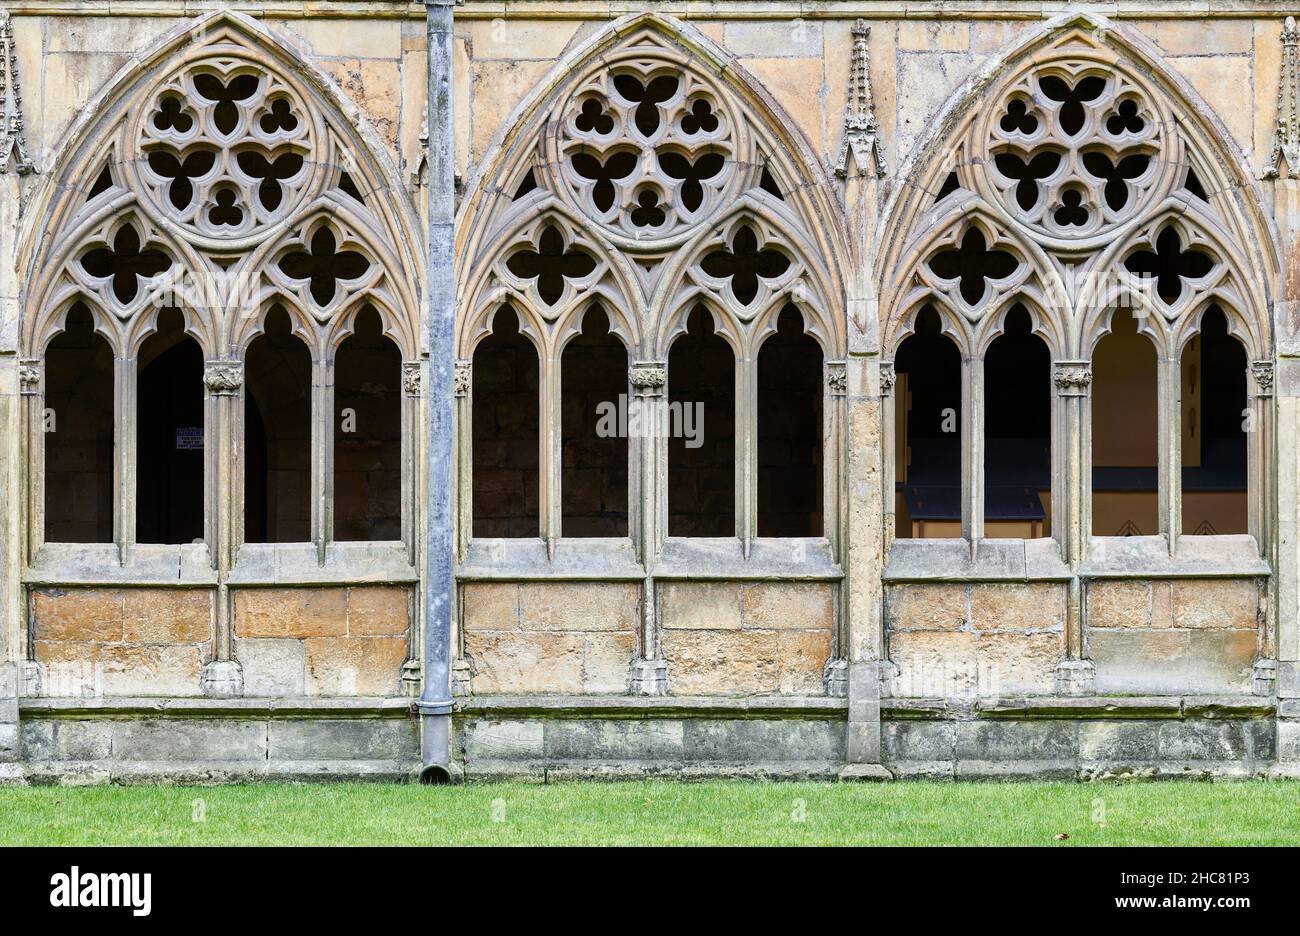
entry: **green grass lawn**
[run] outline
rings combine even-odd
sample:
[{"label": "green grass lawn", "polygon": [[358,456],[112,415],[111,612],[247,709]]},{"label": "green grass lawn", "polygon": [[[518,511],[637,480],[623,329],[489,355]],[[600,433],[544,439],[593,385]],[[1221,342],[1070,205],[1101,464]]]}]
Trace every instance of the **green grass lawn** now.
[{"label": "green grass lawn", "polygon": [[344,784],[207,787],[90,787],[0,788],[0,845],[458,844],[489,845],[704,844],[1021,845],[1291,845],[1300,843],[1300,782],[1177,783],[1117,785],[920,783],[867,784],[710,782],[706,783],[637,782],[633,783],[501,784],[437,787]]}]

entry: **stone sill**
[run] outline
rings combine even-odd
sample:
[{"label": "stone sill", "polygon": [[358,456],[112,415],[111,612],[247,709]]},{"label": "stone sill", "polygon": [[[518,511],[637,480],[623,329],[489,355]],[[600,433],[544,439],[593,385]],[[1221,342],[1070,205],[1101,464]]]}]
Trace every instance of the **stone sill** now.
[{"label": "stone sill", "polygon": [[360,697],[296,697],[219,699],[215,698],[137,697],[93,698],[26,697],[19,700],[20,714],[27,717],[82,718],[90,717],[149,716],[198,718],[257,717],[361,718],[401,717],[413,712],[413,701],[406,698]]},{"label": "stone sill", "polygon": [[981,719],[1034,720],[1045,719],[1246,719],[1272,716],[1276,710],[1274,700],[1265,697],[1248,695],[1189,695],[1185,696],[1138,696],[1034,697],[976,700],[963,704],[941,699],[914,699],[886,698],[881,700],[882,716],[888,719],[941,720],[972,716]]},{"label": "stone sill", "polygon": [[565,718],[594,718],[611,717],[634,718],[794,718],[839,719],[847,716],[848,702],[846,698],[819,696],[759,696],[737,697],[681,696],[482,695],[457,700],[456,715],[493,717],[514,716]]}]

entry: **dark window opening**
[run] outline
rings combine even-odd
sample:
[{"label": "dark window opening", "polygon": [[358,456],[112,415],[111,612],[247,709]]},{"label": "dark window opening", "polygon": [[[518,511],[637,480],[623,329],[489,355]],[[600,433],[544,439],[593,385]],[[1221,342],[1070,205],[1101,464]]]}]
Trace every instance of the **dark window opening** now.
[{"label": "dark window opening", "polygon": [[482,341],[475,351],[472,364],[473,480],[473,536],[478,537],[539,537],[539,411],[539,368],[537,351],[531,341],[520,332],[518,315],[507,306],[495,314],[492,335]]},{"label": "dark window opening", "polygon": [[157,331],[145,341],[138,354],[136,492],[137,507],[136,538],[139,543],[183,544],[201,541],[204,535],[204,457],[205,433],[203,370],[203,354],[197,342],[184,332],[184,319],[178,309],[166,309],[159,315]]},{"label": "dark window opening", "polygon": [[729,343],[714,331],[714,319],[703,307],[697,307],[690,313],[686,332],[674,341],[669,352],[669,436],[668,443],[669,488],[668,492],[669,536],[735,536],[735,355]]},{"label": "dark window opening", "polygon": [[341,541],[391,541],[401,539],[402,420],[402,355],[396,344],[384,334],[381,317],[373,307],[367,306],[356,315],[353,334],[341,343],[336,354],[333,372],[335,417],[334,440],[333,539]]},{"label": "dark window opening", "polygon": [[46,351],[44,381],[45,511],[45,540],[52,542],[81,543],[105,543],[113,541],[114,459],[114,356],[107,340],[94,332],[92,314],[80,303],[68,312],[64,330],[49,343]]},{"label": "dark window opening", "polygon": [[1181,444],[1182,466],[1182,533],[1195,535],[1240,534],[1248,533],[1247,460],[1247,426],[1250,415],[1247,382],[1247,355],[1241,343],[1228,333],[1226,318],[1220,307],[1211,307],[1203,316],[1200,334],[1189,341],[1182,354]]},{"label": "dark window opening", "polygon": [[895,431],[896,535],[900,538],[958,538],[962,536],[961,519],[961,355],[955,343],[942,333],[940,315],[930,306],[919,312],[915,332],[902,342],[895,356]]},{"label": "dark window opening", "polygon": [[1092,442],[1093,536],[1155,535],[1159,532],[1157,491],[1158,459],[1158,394],[1156,349],[1150,340],[1137,332],[1137,322],[1127,310],[1114,311],[1110,333],[1101,339],[1093,356],[1093,379],[1091,387],[1091,428]]},{"label": "dark window opening", "polygon": [[311,459],[312,355],[304,342],[292,333],[289,315],[278,305],[267,314],[264,333],[251,342],[245,357],[244,496],[245,542],[309,542],[311,538]]},{"label": "dark window opening", "polygon": [[573,537],[624,537],[628,535],[628,354],[622,342],[610,332],[607,314],[597,306],[586,312],[581,333],[566,344],[561,361],[562,398],[561,403],[562,440],[561,475],[562,535]]},{"label": "dark window opening", "polygon": [[935,198],[936,203],[941,201],[949,195],[959,190],[961,186],[956,172],[950,172],[945,178]]},{"label": "dark window opening", "polygon": [[817,341],[804,331],[803,317],[795,306],[787,305],[779,315],[777,332],[762,343],[757,359],[757,470],[757,528],[759,536],[788,537],[815,537],[823,534],[823,397],[822,350]]},{"label": "dark window opening", "polygon": [[1004,332],[990,344],[984,359],[985,537],[1037,538],[1050,535],[1051,492],[1051,355],[1044,341],[1032,332],[1030,315],[1021,305],[1008,312]]}]

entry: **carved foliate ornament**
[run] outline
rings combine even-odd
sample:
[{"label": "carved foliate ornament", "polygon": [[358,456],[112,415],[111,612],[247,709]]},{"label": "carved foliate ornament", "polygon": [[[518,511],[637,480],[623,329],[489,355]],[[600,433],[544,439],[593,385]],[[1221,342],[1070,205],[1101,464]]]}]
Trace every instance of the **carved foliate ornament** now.
[{"label": "carved foliate ornament", "polygon": [[1091,362],[1058,362],[1055,366],[1053,372],[1053,381],[1059,392],[1063,395],[1086,395],[1093,378]]},{"label": "carved foliate ornament", "polygon": [[835,173],[841,177],[847,176],[851,156],[861,171],[873,166],[875,175],[881,179],[887,174],[887,162],[879,135],[881,131],[874,110],[874,98],[871,86],[868,41],[870,29],[865,20],[858,19],[853,26],[853,50],[848,84],[849,88],[844,118],[843,134],[839,151],[835,161]]},{"label": "carved foliate ornament", "polygon": [[402,365],[402,385],[404,393],[408,396],[418,397],[421,392],[422,379],[421,374],[421,363],[417,361],[404,361]]},{"label": "carved foliate ornament", "polygon": [[204,382],[210,393],[215,396],[238,394],[242,385],[242,374],[243,366],[241,361],[207,361],[204,367]]},{"label": "carved foliate ornament", "polygon": [[1275,370],[1273,361],[1256,361],[1251,364],[1251,373],[1259,396],[1272,396]]},{"label": "carved foliate ornament", "polygon": [[453,376],[453,383],[454,395],[458,397],[465,397],[469,395],[472,382],[472,360],[458,360],[455,364]]},{"label": "carved foliate ornament", "polygon": [[11,16],[7,10],[0,8],[0,115],[0,174],[7,172],[11,162],[19,176],[37,171],[28,151],[24,133],[21,90],[18,69],[17,51],[13,35]]},{"label": "carved foliate ornament", "polygon": [[667,368],[665,364],[657,362],[653,363],[639,363],[632,365],[629,369],[629,381],[634,388],[641,389],[652,389],[664,387],[667,380]]},{"label": "carved foliate ornament", "polygon": [[827,387],[832,396],[844,396],[847,391],[847,372],[846,363],[842,361],[832,361],[826,363],[826,381]]},{"label": "carved foliate ornament", "polygon": [[1277,109],[1273,145],[1269,160],[1262,173],[1262,178],[1280,178],[1282,162],[1286,163],[1288,178],[1294,179],[1300,176],[1300,54],[1298,50],[1300,38],[1295,18],[1289,15],[1285,20],[1281,35],[1282,53],[1278,88]]}]

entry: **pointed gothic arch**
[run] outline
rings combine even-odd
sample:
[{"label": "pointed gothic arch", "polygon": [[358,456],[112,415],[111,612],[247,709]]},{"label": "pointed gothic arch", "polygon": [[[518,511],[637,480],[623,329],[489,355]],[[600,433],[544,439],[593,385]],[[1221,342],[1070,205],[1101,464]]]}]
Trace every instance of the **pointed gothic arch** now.
[{"label": "pointed gothic arch", "polygon": [[[1160,466],[1151,474],[1160,491],[1160,529],[1173,551],[1180,532],[1177,515],[1180,414],[1177,361],[1207,308],[1219,307],[1250,360],[1268,362],[1273,356],[1271,301],[1280,266],[1277,242],[1249,167],[1218,119],[1145,38],[1098,16],[1068,13],[1044,25],[991,62],[951,97],[900,171],[914,181],[896,190],[885,209],[873,276],[878,289],[883,353],[887,361],[910,331],[918,310],[928,305],[940,310],[946,327],[974,356],[963,377],[964,395],[977,402],[964,417],[966,435],[976,439],[983,427],[982,357],[1006,310],[1021,301],[1052,352],[1056,388],[1052,496],[1058,506],[1075,478],[1083,478],[1083,528],[1088,529],[1090,461],[1060,446],[1078,420],[1117,419],[1088,408],[1092,355],[1117,309],[1132,309],[1161,361],[1158,391]],[[982,539],[981,463],[966,467],[961,519],[965,536]],[[1250,452],[1252,485],[1265,483],[1266,433],[1253,434]],[[1251,525],[1260,553],[1265,550],[1264,492],[1256,490]],[[1256,416],[1268,410],[1256,399]]]},{"label": "pointed gothic arch", "polygon": [[[116,538],[124,557],[133,547],[134,355],[154,330],[160,309],[177,309],[203,353],[204,439],[242,438],[242,359],[272,305],[281,304],[314,358],[313,368],[327,368],[360,309],[371,306],[404,360],[399,379],[386,389],[402,398],[402,564],[414,555],[417,419],[421,350],[422,240],[417,214],[379,138],[332,80],[262,23],[240,13],[219,11],[179,26],[136,55],[85,107],[56,150],[57,173],[42,178],[26,213],[18,258],[25,271],[19,346],[39,385],[43,349],[73,303],[84,303],[119,358],[118,411],[124,427],[114,457],[118,481]],[[241,545],[240,496],[227,508],[221,492],[241,489],[240,447],[205,443],[203,542],[209,564],[224,575],[233,559],[223,541]],[[312,406],[318,414],[313,454],[312,542],[323,563],[331,546],[332,447],[326,439],[332,388],[323,369],[314,381]],[[38,490],[43,434],[35,417],[28,419],[29,472]],[[43,546],[39,490],[28,522],[31,562]]]}]

